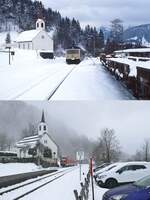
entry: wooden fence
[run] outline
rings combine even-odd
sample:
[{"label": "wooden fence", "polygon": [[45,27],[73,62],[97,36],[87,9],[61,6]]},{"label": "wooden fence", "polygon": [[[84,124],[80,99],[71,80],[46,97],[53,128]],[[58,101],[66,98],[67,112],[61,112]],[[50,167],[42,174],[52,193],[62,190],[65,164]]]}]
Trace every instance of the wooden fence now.
[{"label": "wooden fence", "polygon": [[80,184],[81,184],[81,191],[79,192],[76,190],[74,190],[75,200],[88,200],[89,195],[89,191],[90,177],[90,173],[88,173],[86,179],[85,177],[85,181],[84,185],[82,181]]}]

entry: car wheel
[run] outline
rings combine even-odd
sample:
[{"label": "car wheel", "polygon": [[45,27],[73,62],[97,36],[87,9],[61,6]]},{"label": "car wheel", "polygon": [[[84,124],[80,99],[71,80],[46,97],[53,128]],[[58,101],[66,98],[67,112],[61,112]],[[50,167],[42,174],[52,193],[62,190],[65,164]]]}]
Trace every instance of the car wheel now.
[{"label": "car wheel", "polygon": [[98,186],[103,187],[103,182],[101,181],[99,181],[97,182]]},{"label": "car wheel", "polygon": [[116,187],[118,183],[116,179],[109,179],[105,182],[105,186],[110,189]]}]

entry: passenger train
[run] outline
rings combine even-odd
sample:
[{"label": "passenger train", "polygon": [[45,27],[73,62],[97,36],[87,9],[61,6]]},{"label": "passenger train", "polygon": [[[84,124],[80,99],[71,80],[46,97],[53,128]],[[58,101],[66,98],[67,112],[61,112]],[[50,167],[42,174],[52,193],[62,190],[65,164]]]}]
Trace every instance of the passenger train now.
[{"label": "passenger train", "polygon": [[82,48],[77,47],[73,47],[73,48],[66,49],[66,63],[69,64],[79,64],[84,58],[85,53],[84,50],[80,49]]}]

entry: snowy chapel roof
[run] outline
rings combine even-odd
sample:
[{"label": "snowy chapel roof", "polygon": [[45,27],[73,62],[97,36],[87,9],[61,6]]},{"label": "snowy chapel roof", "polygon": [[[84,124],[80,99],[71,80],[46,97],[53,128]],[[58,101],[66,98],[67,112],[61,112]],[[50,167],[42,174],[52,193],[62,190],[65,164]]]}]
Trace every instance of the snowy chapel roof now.
[{"label": "snowy chapel roof", "polygon": [[35,146],[39,140],[40,138],[40,136],[39,135],[35,135],[35,136],[26,137],[19,141],[16,145],[17,147],[21,147],[29,145]]},{"label": "snowy chapel roof", "polygon": [[40,31],[41,33],[41,30],[38,30],[34,29],[36,30],[23,31],[25,32],[20,33],[16,41],[17,42],[27,42],[28,40],[28,42],[33,40]]}]

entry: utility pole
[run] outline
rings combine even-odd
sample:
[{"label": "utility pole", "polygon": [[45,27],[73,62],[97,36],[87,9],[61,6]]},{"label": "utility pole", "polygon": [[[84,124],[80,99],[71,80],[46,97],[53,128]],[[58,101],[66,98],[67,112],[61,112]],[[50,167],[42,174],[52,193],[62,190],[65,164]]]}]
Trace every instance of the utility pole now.
[{"label": "utility pole", "polygon": [[93,175],[93,159],[91,157],[90,162],[90,173],[91,177],[92,191],[92,200],[95,200],[94,192],[94,188]]}]

